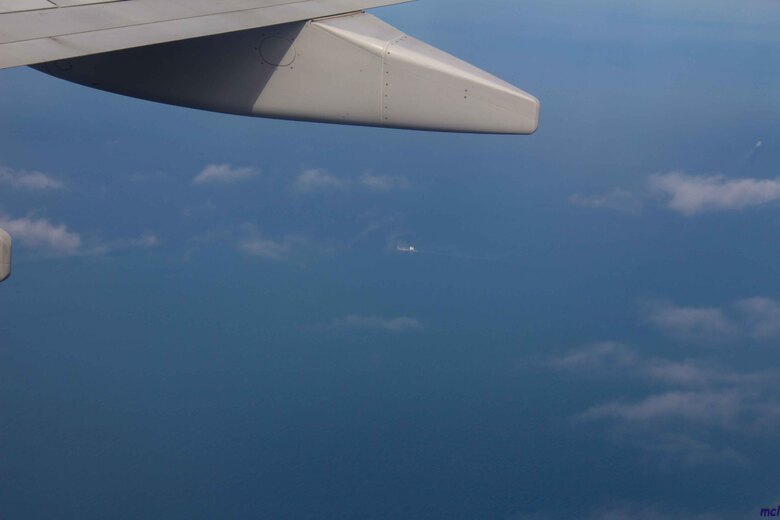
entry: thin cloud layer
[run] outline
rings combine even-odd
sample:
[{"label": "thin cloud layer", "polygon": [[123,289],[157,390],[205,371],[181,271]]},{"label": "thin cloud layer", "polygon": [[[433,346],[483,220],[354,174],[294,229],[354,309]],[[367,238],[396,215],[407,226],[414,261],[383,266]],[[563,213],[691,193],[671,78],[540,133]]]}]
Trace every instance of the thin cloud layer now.
[{"label": "thin cloud layer", "polygon": [[101,255],[140,249],[152,249],[158,247],[162,242],[158,235],[152,232],[148,232],[136,238],[122,239],[116,240],[95,246],[91,251],[94,255]]},{"label": "thin cloud layer", "polygon": [[401,317],[389,318],[373,316],[350,315],[336,320],[331,324],[332,328],[337,329],[366,330],[374,330],[397,333],[412,331],[421,328],[421,323],[416,319],[409,317]]},{"label": "thin cloud layer", "polygon": [[634,366],[637,361],[637,354],[618,342],[601,342],[588,345],[582,348],[571,351],[564,356],[552,361],[553,366],[561,370],[594,371],[608,370]]},{"label": "thin cloud layer", "polygon": [[651,396],[635,403],[614,402],[592,407],[578,417],[588,420],[604,418],[611,418],[631,422],[641,422],[673,419],[725,425],[734,424],[744,405],[742,394],[734,391],[718,392],[695,392],[672,391],[661,394]]},{"label": "thin cloud layer", "polygon": [[774,435],[780,428],[780,404],[772,390],[780,380],[778,371],[754,372],[741,372],[703,363],[695,360],[677,360],[644,357],[637,350],[617,342],[603,342],[578,348],[550,361],[549,366],[558,371],[586,378],[599,378],[605,381],[642,381],[651,389],[647,395],[632,399],[620,398],[593,405],[572,417],[577,424],[603,425],[621,442],[633,443],[657,460],[688,464],[743,463],[746,458],[731,446],[734,439],[760,435]]},{"label": "thin cloud layer", "polygon": [[0,226],[10,233],[15,240],[28,247],[55,253],[70,255],[78,252],[83,242],[79,234],[69,231],[66,225],[62,224],[58,225],[52,224],[46,219],[38,219],[27,217],[15,219],[5,216],[0,216]]},{"label": "thin cloud layer", "polygon": [[260,173],[257,169],[249,167],[236,167],[229,164],[212,164],[205,167],[193,180],[193,184],[197,185],[220,184],[233,184],[251,179]]},{"label": "thin cloud layer", "polygon": [[73,256],[101,256],[123,251],[142,249],[151,249],[160,245],[161,241],[157,234],[148,232],[136,238],[120,239],[109,241],[90,240],[86,242],[79,233],[70,230],[66,224],[52,224],[48,219],[31,217],[15,218],[7,216],[0,216],[0,226],[10,233],[15,243],[27,248],[54,255]]},{"label": "thin cloud layer", "polygon": [[319,191],[342,190],[349,188],[349,182],[344,180],[321,169],[310,169],[302,172],[295,180],[293,186],[296,191],[303,193],[311,193]]},{"label": "thin cloud layer", "polygon": [[[318,242],[305,235],[299,234],[288,234],[279,239],[270,238],[251,224],[244,224],[243,229],[243,237],[238,240],[238,249],[248,255],[259,259],[277,262],[295,260],[301,260],[311,255],[328,254],[332,250],[326,245]],[[234,235],[230,231],[227,236]]]},{"label": "thin cloud layer", "polygon": [[717,342],[734,339],[738,334],[738,326],[719,309],[710,308],[681,307],[668,303],[656,303],[648,305],[647,312],[648,321],[666,334],[679,340],[699,342]]},{"label": "thin cloud layer", "polygon": [[707,213],[724,212],[732,212],[765,206],[780,201],[780,179],[760,179],[752,178],[730,179],[723,175],[689,175],[682,172],[673,171],[668,173],[651,175],[648,183],[650,192],[635,193],[622,188],[617,188],[602,194],[592,195],[576,194],[570,197],[570,203],[576,206],[592,209],[613,211],[628,214],[638,214],[642,212],[646,201],[652,193],[661,194],[666,197],[665,206],[669,209],[687,217],[691,217]]},{"label": "thin cloud layer", "polygon": [[659,302],[648,304],[646,308],[646,317],[648,321],[666,335],[680,341],[698,343],[724,343],[749,340],[764,342],[780,339],[780,303],[770,298],[755,297],[738,301],[725,308],[703,308],[678,306],[671,303]]},{"label": "thin cloud layer", "polygon": [[755,297],[737,302],[736,306],[742,317],[745,321],[745,325],[750,336],[758,340],[768,340],[780,338],[780,303],[768,298]]},{"label": "thin cloud layer", "polygon": [[261,237],[252,237],[242,240],[239,244],[239,249],[251,256],[267,260],[279,261],[286,260],[292,248],[292,241],[289,239],[279,242],[269,239]]},{"label": "thin cloud layer", "polygon": [[16,189],[24,189],[32,191],[57,190],[63,188],[64,184],[60,181],[48,175],[38,171],[28,171],[22,170],[18,171],[6,168],[0,167],[0,185],[6,185]]},{"label": "thin cloud layer", "polygon": [[298,192],[307,194],[330,191],[343,191],[361,189],[374,192],[387,192],[410,189],[412,184],[405,177],[399,176],[383,175],[366,172],[356,179],[343,178],[330,173],[322,169],[310,169],[302,172],[295,180],[293,184],[293,189]]},{"label": "thin cloud layer", "polygon": [[669,196],[668,207],[688,217],[708,212],[729,211],[737,211],[753,207],[757,207],[780,201],[780,179],[766,180],[750,178],[736,179],[729,179],[722,175],[687,175],[680,172],[652,175],[649,182],[653,189]]},{"label": "thin cloud layer", "polygon": [[382,192],[410,189],[412,184],[405,177],[397,176],[380,175],[367,172],[362,175],[359,180],[359,184],[363,187],[373,191]]},{"label": "thin cloud layer", "polygon": [[601,209],[614,211],[627,214],[638,214],[642,212],[643,206],[643,201],[633,193],[627,190],[619,188],[616,188],[606,193],[597,195],[591,195],[575,194],[570,199],[571,204],[581,207],[592,209]]},{"label": "thin cloud layer", "polygon": [[550,366],[559,371],[574,372],[590,376],[604,376],[622,373],[635,379],[640,378],[646,381],[687,388],[706,387],[723,384],[757,383],[766,379],[763,375],[748,375],[723,371],[715,367],[693,360],[674,361],[662,358],[643,358],[637,350],[619,342],[610,341],[590,344],[570,351],[564,355],[550,361]]}]

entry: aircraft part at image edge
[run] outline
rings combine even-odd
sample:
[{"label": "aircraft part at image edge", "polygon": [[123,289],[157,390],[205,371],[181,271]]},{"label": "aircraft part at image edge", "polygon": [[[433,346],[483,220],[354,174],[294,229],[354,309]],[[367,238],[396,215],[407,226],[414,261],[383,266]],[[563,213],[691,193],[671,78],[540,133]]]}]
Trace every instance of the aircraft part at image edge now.
[{"label": "aircraft part at image edge", "polygon": [[4,281],[10,277],[11,271],[12,241],[11,236],[4,230],[0,227],[0,282]]},{"label": "aircraft part at image edge", "polygon": [[530,134],[536,131],[539,121],[540,103],[535,97],[486,72],[405,34],[371,15],[360,13],[281,25],[94,55],[38,65],[37,69],[63,79],[109,91],[158,102],[233,114],[284,119],[434,131],[503,134]]}]

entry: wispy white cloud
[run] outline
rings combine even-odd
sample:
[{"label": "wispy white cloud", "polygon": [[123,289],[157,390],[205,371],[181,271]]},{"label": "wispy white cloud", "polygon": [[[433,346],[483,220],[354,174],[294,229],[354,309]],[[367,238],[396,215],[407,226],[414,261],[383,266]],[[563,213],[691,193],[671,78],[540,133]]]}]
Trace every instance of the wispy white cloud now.
[{"label": "wispy white cloud", "polygon": [[347,178],[338,176],[322,169],[307,169],[297,176],[293,184],[293,189],[298,192],[308,194],[318,192],[356,190],[360,189],[375,192],[386,192],[409,189],[413,186],[408,179],[402,176],[382,175],[370,172],[366,172],[357,178]]},{"label": "wispy white cloud", "polygon": [[666,334],[682,341],[717,342],[733,339],[738,336],[738,326],[720,309],[712,308],[681,307],[668,303],[650,303],[647,307],[647,320]]},{"label": "wispy white cloud", "polygon": [[695,391],[672,391],[648,397],[638,402],[632,403],[614,402],[595,406],[582,413],[579,417],[587,420],[605,418],[613,418],[631,422],[639,422],[675,419],[724,425],[736,424],[735,420],[746,404],[744,395],[738,391],[728,390],[724,391],[703,392]]},{"label": "wispy white cloud", "polygon": [[609,341],[587,345],[581,348],[572,350],[565,355],[552,361],[553,366],[561,370],[594,371],[610,370],[635,366],[638,359],[635,351],[618,342]]},{"label": "wispy white cloud", "polygon": [[406,332],[422,328],[421,323],[416,319],[409,317],[398,317],[390,318],[374,316],[349,315],[336,320],[330,325],[334,329],[371,330],[376,330],[397,333]]},{"label": "wispy white cloud", "polygon": [[[644,357],[638,350],[617,342],[603,342],[577,348],[551,360],[549,367],[581,377],[598,378],[608,381],[640,381],[650,389],[648,394],[630,399],[623,397],[592,405],[572,417],[576,424],[605,425],[618,442],[631,444],[648,453],[653,461],[688,464],[742,463],[746,458],[730,445],[733,436],[773,435],[780,430],[780,403],[772,390],[780,380],[780,372],[771,370],[760,372],[742,372],[692,360],[674,360],[657,357]],[[632,389],[641,391],[643,385],[633,384]]]},{"label": "wispy white cloud", "polygon": [[152,232],[147,232],[136,238],[120,239],[103,243],[99,243],[86,252],[98,255],[102,255],[132,250],[143,249],[152,249],[160,246],[162,242],[158,235]]},{"label": "wispy white cloud", "polygon": [[30,216],[19,218],[0,215],[0,227],[9,232],[16,243],[27,248],[58,256],[98,256],[136,249],[150,249],[160,245],[161,240],[155,233],[149,232],[135,238],[101,241],[97,239],[85,240],[79,233],[70,230],[66,224],[53,224],[47,219]]},{"label": "wispy white cloud", "polygon": [[7,216],[0,216],[0,226],[10,233],[15,240],[28,247],[58,254],[70,255],[78,253],[82,244],[81,236],[74,232],[69,231],[66,225],[62,224],[56,225],[43,218],[24,217],[15,219]]},{"label": "wispy white cloud", "polygon": [[359,179],[359,185],[373,191],[383,192],[410,189],[411,185],[410,181],[405,177],[399,176],[380,175],[369,172],[365,172]]},{"label": "wispy white cloud", "polygon": [[664,203],[667,208],[687,217],[691,217],[707,213],[737,211],[764,206],[780,202],[780,178],[774,179],[740,178],[732,179],[722,175],[690,175],[677,171],[652,175],[648,179],[649,190],[634,192],[621,188],[616,188],[602,194],[592,195],[576,194],[570,197],[571,204],[586,208],[608,210],[628,214],[640,214],[653,194],[662,194],[666,199]]},{"label": "wispy white cloud", "polygon": [[642,212],[643,207],[643,203],[642,199],[626,189],[616,188],[603,194],[591,195],[576,194],[571,197],[570,201],[573,205],[586,208],[610,210],[627,214],[638,214]]},{"label": "wispy white cloud", "polygon": [[7,168],[0,167],[0,185],[6,185],[18,189],[25,189],[33,191],[53,190],[62,189],[65,185],[60,181],[47,174],[37,171],[14,170]]},{"label": "wispy white cloud", "polygon": [[316,240],[305,234],[290,233],[280,236],[272,236],[262,231],[254,223],[245,223],[239,226],[210,229],[189,239],[194,246],[185,254],[185,258],[190,258],[194,252],[202,248],[218,245],[222,247],[232,247],[248,256],[261,260],[276,262],[304,261],[309,258],[332,254],[334,250],[333,245]]},{"label": "wispy white cloud", "polygon": [[266,238],[258,236],[243,239],[239,244],[239,249],[248,254],[255,257],[267,260],[280,261],[287,259],[293,245],[293,239],[287,238],[282,241],[276,241]]},{"label": "wispy white cloud", "polygon": [[745,326],[749,335],[755,339],[760,340],[770,340],[780,338],[780,303],[768,298],[756,297],[737,302],[736,306],[745,322]]},{"label": "wispy white cloud", "polygon": [[249,167],[238,167],[228,164],[212,164],[205,167],[193,180],[193,184],[197,185],[218,184],[234,184],[239,182],[248,180],[260,174],[259,170]]},{"label": "wispy white cloud", "polygon": [[[311,254],[327,254],[333,251],[328,245],[318,242],[303,234],[288,234],[278,239],[271,238],[260,231],[252,224],[245,224],[241,232],[242,238],[238,239],[238,249],[248,255],[261,259],[271,261],[281,261],[300,260]],[[235,232],[230,232],[227,236],[232,236]]]},{"label": "wispy white cloud", "polygon": [[590,344],[574,349],[550,361],[550,365],[557,370],[599,376],[624,374],[634,379],[639,378],[678,387],[704,387],[725,384],[736,384],[766,382],[766,376],[762,374],[743,374],[724,371],[712,366],[691,360],[676,361],[660,358],[643,358],[636,349],[619,342],[609,341]]},{"label": "wispy white cloud", "polygon": [[342,190],[347,189],[351,186],[349,182],[325,171],[321,169],[309,169],[302,172],[295,180],[293,186],[296,191],[303,193],[310,193],[318,191],[333,190]]},{"label": "wispy white cloud", "polygon": [[681,172],[672,172],[664,174],[657,174],[650,177],[650,184],[653,189],[669,196],[668,207],[688,217],[708,212],[735,211],[761,206],[780,201],[780,179],[771,180],[750,178],[730,179],[722,175],[687,175]]},{"label": "wispy white cloud", "polygon": [[646,305],[646,314],[647,320],[665,334],[677,340],[689,342],[712,343],[744,342],[748,340],[764,342],[780,339],[780,302],[766,297],[755,297],[737,301],[723,308],[682,307],[670,303],[656,302]]}]

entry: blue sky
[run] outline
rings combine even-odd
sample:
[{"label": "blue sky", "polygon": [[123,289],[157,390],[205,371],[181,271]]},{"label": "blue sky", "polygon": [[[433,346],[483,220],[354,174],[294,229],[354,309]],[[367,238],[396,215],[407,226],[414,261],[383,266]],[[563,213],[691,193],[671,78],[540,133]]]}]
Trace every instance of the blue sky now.
[{"label": "blue sky", "polygon": [[[14,277],[0,288],[0,514],[9,518],[397,518],[604,519],[749,518],[780,499],[775,463],[780,431],[780,264],[779,89],[780,9],[771,1],[480,1],[425,1],[375,11],[385,21],[521,86],[542,100],[542,127],[531,137],[461,136],[247,119],[151,104],[68,84],[25,68],[0,73],[0,225],[16,235]],[[422,253],[411,257],[394,251],[400,244],[414,244]]]}]

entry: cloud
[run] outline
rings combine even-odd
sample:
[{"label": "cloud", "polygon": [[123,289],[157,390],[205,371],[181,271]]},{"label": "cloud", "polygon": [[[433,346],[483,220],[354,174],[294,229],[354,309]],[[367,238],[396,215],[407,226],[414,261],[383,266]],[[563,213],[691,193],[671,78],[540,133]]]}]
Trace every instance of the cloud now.
[{"label": "cloud", "polygon": [[359,182],[360,185],[372,191],[386,192],[390,191],[403,190],[411,188],[411,184],[406,177],[396,176],[379,175],[367,172],[360,177]]},{"label": "cloud", "polygon": [[[731,446],[735,439],[742,446],[744,438],[775,435],[780,429],[780,404],[773,390],[780,381],[780,371],[772,369],[762,372],[742,372],[692,360],[678,360],[643,356],[635,349],[618,342],[602,342],[574,349],[548,363],[555,370],[568,372],[570,376],[597,378],[619,385],[621,397],[590,405],[572,417],[578,428],[585,424],[604,425],[618,443],[627,443],[647,453],[650,460],[662,463],[694,465],[699,464],[736,464],[745,462],[746,458]],[[641,394],[632,398],[625,398],[626,390]]]},{"label": "cloud", "polygon": [[679,172],[672,172],[664,174],[657,174],[650,177],[650,184],[653,189],[669,195],[668,208],[687,216],[692,216],[708,212],[733,211],[770,204],[780,200],[780,179],[768,180],[751,178],[729,179],[722,175],[689,175]]},{"label": "cloud", "polygon": [[738,301],[736,306],[745,321],[747,332],[752,338],[759,340],[768,340],[780,338],[780,303],[767,298],[757,297]]},{"label": "cloud", "polygon": [[121,239],[99,244],[92,248],[89,253],[97,255],[102,255],[125,251],[140,249],[151,249],[157,247],[161,244],[161,240],[158,235],[152,232],[148,232],[136,238]]},{"label": "cloud", "polygon": [[413,186],[405,177],[399,176],[380,175],[369,172],[364,173],[356,179],[341,178],[322,169],[309,169],[302,172],[295,180],[293,184],[293,190],[307,194],[324,191],[343,191],[361,189],[376,192],[386,192],[409,189]]},{"label": "cloud", "polygon": [[11,234],[14,241],[28,248],[45,252],[49,254],[68,256],[98,256],[135,249],[149,249],[159,246],[161,242],[160,238],[154,233],[148,232],[136,238],[122,239],[104,242],[97,240],[85,241],[80,234],[69,230],[66,224],[53,224],[48,220],[44,218],[25,217],[16,219],[0,215],[0,226]]},{"label": "cloud", "polygon": [[11,169],[0,167],[0,185],[7,185],[17,189],[25,189],[33,191],[53,190],[62,189],[65,185],[60,181],[48,175],[38,171],[23,171],[25,170],[16,171]]},{"label": "cloud", "polygon": [[278,262],[305,260],[310,256],[327,255],[332,253],[334,249],[326,243],[315,240],[304,234],[296,234],[292,233],[279,237],[272,237],[260,230],[252,223],[245,223],[237,227],[232,227],[212,229],[191,238],[190,241],[195,247],[187,252],[185,258],[189,258],[198,249],[216,244],[235,248],[246,255],[262,260]]},{"label": "cloud", "polygon": [[127,241],[127,245],[131,247],[138,248],[149,248],[156,247],[162,242],[156,234],[151,232],[147,232],[140,237],[136,239],[132,239]]},{"label": "cloud", "polygon": [[653,380],[676,386],[696,387],[707,386],[725,381],[737,382],[743,380],[746,376],[724,373],[712,368],[701,365],[691,361],[672,361],[661,359],[655,359],[644,362],[639,371],[642,375]]},{"label": "cloud", "polygon": [[323,170],[319,169],[309,169],[302,172],[295,180],[293,186],[295,190],[304,193],[310,193],[318,191],[337,190],[342,190],[350,188],[350,183]]},{"label": "cloud", "polygon": [[674,361],[661,358],[643,358],[637,350],[619,342],[609,341],[586,345],[572,350],[559,357],[552,359],[549,364],[557,370],[593,376],[625,376],[635,379],[639,378],[679,387],[698,387],[715,386],[721,384],[740,384],[767,380],[764,376],[753,374],[749,375],[727,372],[692,360]]},{"label": "cloud", "polygon": [[[682,172],[673,171],[668,173],[651,175],[648,182],[650,191],[667,196],[666,206],[673,211],[690,217],[706,213],[736,211],[768,205],[780,201],[780,179],[760,179],[752,178],[730,179],[723,175],[688,175]],[[611,210],[620,213],[636,215],[642,213],[647,193],[636,194],[622,188],[616,188],[603,194],[593,195],[576,194],[570,197],[570,203],[576,206],[593,209]]]},{"label": "cloud", "polygon": [[289,237],[281,242],[274,241],[263,237],[255,236],[244,240],[239,243],[239,249],[252,256],[266,260],[281,261],[287,258],[292,248],[293,242]]},{"label": "cloud", "polygon": [[667,303],[650,303],[646,309],[646,316],[649,322],[665,334],[679,341],[709,343],[744,342],[748,340],[760,342],[768,342],[780,338],[780,303],[772,299],[763,297],[755,297],[738,301],[723,309],[715,308],[682,307]]},{"label": "cloud", "polygon": [[656,303],[648,306],[647,317],[649,321],[666,334],[682,341],[717,342],[735,338],[738,334],[738,326],[719,309],[709,308],[681,307],[666,303]]},{"label": "cloud", "polygon": [[674,391],[648,397],[640,402],[627,404],[616,402],[596,406],[587,410],[578,417],[587,420],[603,418],[615,418],[630,422],[638,422],[671,419],[677,419],[688,421],[723,424],[734,424],[736,418],[741,412],[745,404],[743,400],[744,396],[739,392],[730,390],[722,392],[689,392]]},{"label": "cloud", "polygon": [[246,167],[235,167],[229,164],[213,164],[205,167],[193,180],[193,184],[197,185],[218,184],[233,184],[251,179],[260,173],[257,169]]},{"label": "cloud", "polygon": [[418,329],[422,326],[418,320],[408,317],[402,317],[388,318],[372,316],[349,315],[336,320],[331,324],[331,328],[336,329],[369,330],[376,330],[397,333],[406,332]]},{"label": "cloud", "polygon": [[636,352],[617,342],[602,342],[593,344],[571,351],[563,357],[553,360],[552,365],[561,370],[594,371],[610,370],[620,368],[633,367],[637,362]]},{"label": "cloud", "polygon": [[627,214],[640,214],[644,206],[642,200],[631,192],[620,188],[616,188],[608,192],[600,195],[587,195],[577,194],[573,195],[570,199],[571,204],[581,207],[593,209],[605,209]]},{"label": "cloud", "polygon": [[14,239],[31,248],[45,250],[54,253],[67,255],[76,254],[81,246],[82,240],[79,234],[69,231],[66,225],[53,225],[46,219],[37,219],[28,217],[15,219],[5,216],[0,216],[0,226],[10,233]]}]

